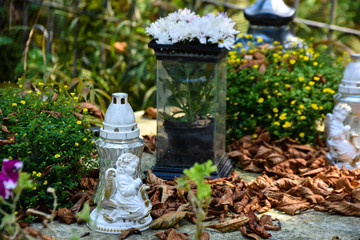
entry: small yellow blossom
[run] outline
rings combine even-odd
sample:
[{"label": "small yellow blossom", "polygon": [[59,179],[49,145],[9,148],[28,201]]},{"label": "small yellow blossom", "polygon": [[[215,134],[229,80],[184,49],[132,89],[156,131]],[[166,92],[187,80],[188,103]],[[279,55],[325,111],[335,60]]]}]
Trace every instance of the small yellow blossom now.
[{"label": "small yellow blossom", "polygon": [[60,130],[60,133],[63,133],[63,130]]},{"label": "small yellow blossom", "polygon": [[296,102],[296,100],[293,100],[289,103],[292,105],[294,105]]},{"label": "small yellow blossom", "polygon": [[76,123],[79,125],[82,123],[79,119]]},{"label": "small yellow blossom", "polygon": [[301,116],[300,118],[301,120],[305,120],[306,118],[306,116]]},{"label": "small yellow blossom", "polygon": [[37,177],[41,177],[42,175],[39,171],[36,175]]},{"label": "small yellow blossom", "polygon": [[302,104],[300,104],[299,107],[301,109],[303,109],[305,106]]},{"label": "small yellow blossom", "polygon": [[36,92],[37,96],[38,95],[42,94],[40,92]]},{"label": "small yellow blossom", "polygon": [[318,64],[318,62],[313,62],[313,66],[317,66]]},{"label": "small yellow blossom", "polygon": [[259,67],[259,65],[255,64],[253,66],[254,69],[258,69]]},{"label": "small yellow blossom", "polygon": [[[87,108],[83,108],[83,113],[89,112],[88,111],[88,109]],[[229,100],[229,98],[226,99]]]},{"label": "small yellow blossom", "polygon": [[44,85],[44,83],[40,82],[37,84],[40,86]]},{"label": "small yellow blossom", "polygon": [[73,92],[69,94],[72,96],[74,96],[76,94]]},{"label": "small yellow blossom", "polygon": [[306,90],[310,90],[312,88],[310,86],[306,86],[305,88]]},{"label": "small yellow blossom", "polygon": [[254,135],[253,133],[253,137],[254,139],[258,137],[259,136],[255,133]]},{"label": "small yellow blossom", "polygon": [[321,79],[320,78],[316,76],[315,77],[314,75],[313,80],[317,81]]},{"label": "small yellow blossom", "polygon": [[304,59],[306,62],[307,60],[308,62],[309,58],[308,56],[304,56],[303,60]]},{"label": "small yellow blossom", "polygon": [[83,141],[87,141],[87,138],[83,138]]},{"label": "small yellow blossom", "polygon": [[272,117],[269,113],[267,116],[268,119],[271,119]]},{"label": "small yellow blossom", "polygon": [[78,142],[75,142],[75,145],[76,147],[80,145],[79,144]]},{"label": "small yellow blossom", "polygon": [[278,112],[278,108],[273,108],[273,112],[277,113]]},{"label": "small yellow blossom", "polygon": [[282,125],[283,128],[288,128],[292,126],[292,123],[287,121],[286,120],[285,124]]},{"label": "small yellow blossom", "polygon": [[28,93],[31,94],[34,92],[30,90],[29,89]]},{"label": "small yellow blossom", "polygon": [[311,107],[315,110],[319,110],[319,108],[317,104],[316,103],[312,103],[314,104],[311,104]]},{"label": "small yellow blossom", "polygon": [[19,85],[20,88],[24,87],[22,86],[24,85]]},{"label": "small yellow blossom", "polygon": [[251,76],[250,79],[253,80],[256,78],[253,76]]},{"label": "small yellow blossom", "polygon": [[280,120],[283,120],[287,119],[287,114],[286,113],[282,113],[279,117]]},{"label": "small yellow blossom", "polygon": [[299,135],[302,139],[305,135],[304,132],[300,132],[302,133],[299,133]]},{"label": "small yellow blossom", "polygon": [[21,102],[21,104],[25,105],[27,103],[23,100],[19,101]]},{"label": "small yellow blossom", "polygon": [[298,77],[299,82],[302,82],[304,79],[304,77]]},{"label": "small yellow blossom", "polygon": [[254,114],[251,114],[250,117],[253,118],[254,116]]},{"label": "small yellow blossom", "polygon": [[295,59],[291,59],[290,62],[291,65],[293,65],[297,62],[296,61]]},{"label": "small yellow blossom", "polygon": [[303,113],[299,110],[297,110],[298,115],[301,115]]},{"label": "small yellow blossom", "polygon": [[34,171],[33,170],[32,175],[36,175],[36,173],[38,172]]},{"label": "small yellow blossom", "polygon": [[46,184],[48,183],[46,179],[43,184],[44,185],[48,185]]},{"label": "small yellow blossom", "polygon": [[281,43],[278,41],[274,41],[273,44],[275,45],[279,45]]},{"label": "small yellow blossom", "polygon": [[32,190],[36,190],[37,189],[35,185],[32,189]]},{"label": "small yellow blossom", "polygon": [[12,103],[12,106],[17,106],[17,103]]},{"label": "small yellow blossom", "polygon": [[309,84],[311,86],[315,84],[315,82],[314,81],[310,81]]},{"label": "small yellow blossom", "polygon": [[258,99],[258,103],[263,103],[264,101],[264,97],[263,99],[262,97]]},{"label": "small yellow blossom", "polygon": [[68,87],[68,85],[64,85],[64,89],[67,89]]},{"label": "small yellow blossom", "polygon": [[273,123],[275,124],[273,125],[279,126],[281,124],[277,121]]},{"label": "small yellow blossom", "polygon": [[58,158],[61,156],[58,154],[57,154],[53,157]]},{"label": "small yellow blossom", "polygon": [[78,100],[78,97],[74,97],[74,100]]}]

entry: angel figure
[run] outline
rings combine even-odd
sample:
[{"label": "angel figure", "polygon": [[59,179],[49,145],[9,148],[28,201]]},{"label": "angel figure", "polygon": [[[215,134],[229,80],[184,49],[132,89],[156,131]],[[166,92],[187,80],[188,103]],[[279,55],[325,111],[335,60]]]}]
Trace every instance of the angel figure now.
[{"label": "angel figure", "polygon": [[104,219],[109,223],[113,223],[121,219],[126,220],[138,221],[140,223],[145,222],[151,211],[151,203],[145,191],[148,187],[144,184],[142,184],[142,180],[139,178],[134,179],[134,175],[140,159],[135,155],[130,153],[125,153],[119,157],[116,163],[116,169],[110,167],[105,173],[105,194],[104,199],[101,204],[101,209],[100,211]]},{"label": "angel figure", "polygon": [[354,133],[350,131],[352,126],[342,124],[344,121],[351,112],[352,110],[348,104],[344,103],[338,103],[333,110],[333,113],[328,113],[325,122],[326,129],[327,133],[326,140],[327,145],[329,148],[329,153],[327,153],[327,158],[331,161],[348,162],[355,161],[358,157],[360,153],[359,147],[354,144],[354,138],[358,136]]}]

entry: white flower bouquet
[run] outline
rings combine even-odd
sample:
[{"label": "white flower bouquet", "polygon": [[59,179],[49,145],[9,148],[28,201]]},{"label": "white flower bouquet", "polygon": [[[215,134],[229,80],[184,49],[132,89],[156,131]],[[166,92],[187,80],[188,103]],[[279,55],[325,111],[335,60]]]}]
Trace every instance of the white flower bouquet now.
[{"label": "white flower bouquet", "polygon": [[157,44],[191,44],[216,45],[220,48],[225,48],[229,50],[233,47],[236,34],[240,32],[235,29],[235,23],[225,13],[221,13],[216,16],[212,13],[201,17],[188,9],[181,9],[176,12],[170,13],[167,17],[159,19],[146,28],[146,32],[153,37]]}]

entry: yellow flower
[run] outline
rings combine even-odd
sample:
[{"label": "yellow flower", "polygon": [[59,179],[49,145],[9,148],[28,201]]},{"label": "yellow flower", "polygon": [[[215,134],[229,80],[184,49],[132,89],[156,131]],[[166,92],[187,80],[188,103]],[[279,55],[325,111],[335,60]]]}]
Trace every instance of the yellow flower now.
[{"label": "yellow flower", "polygon": [[58,154],[57,154],[53,157],[58,158],[61,156]]},{"label": "yellow flower", "polygon": [[289,103],[292,105],[294,105],[296,102],[296,100],[293,100]]},{"label": "yellow flower", "polygon": [[80,145],[79,144],[78,142],[75,142],[75,145],[76,147]]},{"label": "yellow flower", "polygon": [[309,84],[311,86],[315,84],[315,82],[314,81],[310,81]]},{"label": "yellow flower", "polygon": [[301,109],[303,109],[305,106],[302,104],[300,104],[299,107]]},{"label": "yellow flower", "polygon": [[236,102],[232,105],[237,106],[238,104],[238,102]]},{"label": "yellow flower", "polygon": [[304,79],[304,77],[298,77],[299,82],[302,82]]},{"label": "yellow flower", "polygon": [[83,138],[83,141],[87,141],[87,138]]},{"label": "yellow flower", "polygon": [[36,92],[37,96],[38,95],[42,94],[40,92]]},{"label": "yellow flower", "polygon": [[292,126],[292,123],[287,121],[286,120],[285,124],[282,125],[283,128],[288,128]]},{"label": "yellow flower", "polygon": [[76,123],[79,125],[82,123],[79,119]]},{"label": "yellow flower", "polygon": [[23,100],[19,101],[24,105],[27,103]]},{"label": "yellow flower", "polygon": [[320,108],[316,105],[318,104],[313,103],[312,105],[311,103],[311,107],[315,110],[318,110]]},{"label": "yellow flower", "polygon": [[298,115],[301,115],[303,113],[299,110],[297,110]]},{"label": "yellow flower", "polygon": [[256,78],[253,76],[251,76],[250,79],[253,80]]},{"label": "yellow flower", "polygon": [[321,79],[320,78],[316,76],[312,78],[314,79],[313,80],[317,81]]},{"label": "yellow flower", "polygon": [[263,103],[264,101],[264,97],[263,99],[262,97],[258,99],[258,103]]},{"label": "yellow flower", "polygon": [[274,121],[274,125],[279,126],[280,124],[280,123],[276,121],[275,123]]},{"label": "yellow flower", "polygon": [[287,119],[287,115],[286,117],[287,114],[286,113],[282,113],[279,117],[280,120],[284,120]]},{"label": "yellow flower", "polygon": [[257,40],[259,43],[263,42],[263,39],[261,37],[257,36]]},{"label": "yellow flower", "polygon": [[267,116],[268,119],[271,119],[272,117],[269,113]]},{"label": "yellow flower", "polygon": [[68,85],[64,85],[64,89],[67,89],[68,87]]},{"label": "yellow flower", "polygon": [[37,177],[41,177],[42,175],[40,172],[36,174]]},{"label": "yellow flower", "polygon": [[253,118],[254,116],[254,114],[251,114],[250,117]]},{"label": "yellow flower", "polygon": [[309,57],[308,56],[304,56],[304,60],[307,61],[309,60]]},{"label": "yellow flower", "polygon": [[299,135],[302,139],[305,135],[304,132],[300,132],[302,133],[299,133]]},{"label": "yellow flower", "polygon": [[63,130],[60,130],[60,133],[63,133]]},{"label": "yellow flower", "polygon": [[12,103],[12,106],[17,106],[17,103]]},{"label": "yellow flower", "polygon": [[273,44],[275,45],[279,45],[281,43],[278,41],[274,41]]},{"label": "yellow flower", "polygon": [[301,116],[300,118],[301,120],[305,120],[306,118],[306,116]]},{"label": "yellow flower", "polygon": [[24,85],[19,85],[19,88],[22,88],[23,86]]},{"label": "yellow flower", "polygon": [[37,189],[35,185],[32,189],[32,190],[36,190]]},{"label": "yellow flower", "polygon": [[46,179],[43,184],[44,185],[48,185],[46,184],[48,183]]},{"label": "yellow flower", "polygon": [[[83,108],[83,113],[89,112],[88,111],[88,109],[87,108]],[[229,98],[226,99],[229,100]]]},{"label": "yellow flower", "polygon": [[273,112],[277,113],[278,111],[278,109],[277,108],[273,108]]},{"label": "yellow flower", "polygon": [[296,63],[296,60],[295,59],[291,59],[290,61],[290,65],[291,63],[292,65]]},{"label": "yellow flower", "polygon": [[44,83],[40,82],[37,84],[40,86],[44,85]]},{"label": "yellow flower", "polygon": [[253,138],[257,138],[259,136],[256,134],[257,133],[253,134]]},{"label": "yellow flower", "polygon": [[33,93],[33,91],[29,90],[28,92],[29,94]]},{"label": "yellow flower", "polygon": [[313,66],[317,66],[318,64],[318,62],[313,62]]},{"label": "yellow flower", "polygon": [[312,88],[310,86],[306,86],[305,88],[306,90],[310,90]]},{"label": "yellow flower", "polygon": [[255,64],[253,66],[254,69],[258,69],[259,67],[259,65]]},{"label": "yellow flower", "polygon": [[325,44],[323,47],[323,49],[327,49],[328,48]]},{"label": "yellow flower", "polygon": [[74,100],[78,100],[78,97],[74,97]]},{"label": "yellow flower", "polygon": [[33,170],[32,175],[36,175],[36,171],[34,171]]},{"label": "yellow flower", "polygon": [[76,94],[73,92],[69,94],[72,96],[74,96]]}]

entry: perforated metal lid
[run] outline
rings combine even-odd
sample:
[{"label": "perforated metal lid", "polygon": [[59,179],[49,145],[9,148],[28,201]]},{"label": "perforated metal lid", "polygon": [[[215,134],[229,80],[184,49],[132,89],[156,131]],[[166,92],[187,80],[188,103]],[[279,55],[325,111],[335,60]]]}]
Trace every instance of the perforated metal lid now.
[{"label": "perforated metal lid", "polygon": [[359,95],[360,93],[360,54],[352,54],[351,56],[351,60],[345,69],[342,80],[339,86],[339,93],[347,94],[352,95]]},{"label": "perforated metal lid", "polygon": [[112,101],[106,112],[105,119],[103,123],[103,127],[100,130],[100,136],[105,139],[114,140],[123,140],[132,139],[136,138],[140,136],[140,132],[136,122],[134,113],[132,108],[128,102],[128,94],[124,93],[114,93],[112,96]]}]

